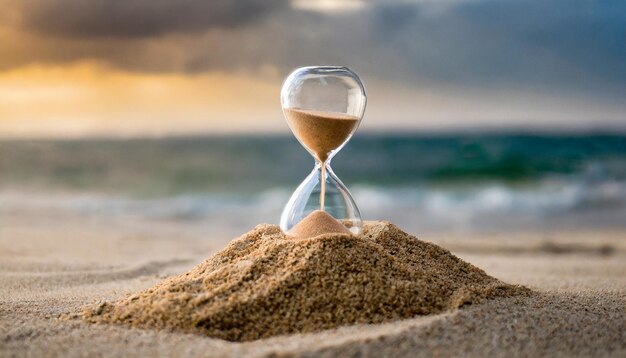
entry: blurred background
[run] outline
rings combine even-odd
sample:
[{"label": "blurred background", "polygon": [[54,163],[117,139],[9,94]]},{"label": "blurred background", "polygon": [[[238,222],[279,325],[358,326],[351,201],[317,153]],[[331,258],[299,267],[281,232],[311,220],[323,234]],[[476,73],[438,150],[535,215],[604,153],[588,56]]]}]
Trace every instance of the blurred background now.
[{"label": "blurred background", "polygon": [[0,235],[17,238],[21,235],[96,235],[231,238],[262,222],[276,223],[291,192],[309,174],[314,162],[290,133],[280,110],[279,92],[283,78],[297,66],[330,64],[348,66],[360,75],[368,92],[368,107],[360,129],[332,163],[336,173],[351,190],[365,219],[389,219],[407,231],[427,235],[460,234],[585,232],[590,239],[604,232],[623,232],[626,224],[626,1],[517,0],[291,0],[0,0]]}]

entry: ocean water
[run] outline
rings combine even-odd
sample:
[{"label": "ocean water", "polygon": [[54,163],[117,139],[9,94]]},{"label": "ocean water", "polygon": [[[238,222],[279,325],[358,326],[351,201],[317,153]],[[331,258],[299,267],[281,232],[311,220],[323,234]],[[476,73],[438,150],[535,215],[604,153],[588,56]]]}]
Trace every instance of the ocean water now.
[{"label": "ocean water", "polygon": [[[333,170],[352,192],[364,218],[390,220],[409,230],[550,230],[566,228],[626,229],[626,136],[606,134],[582,135],[490,134],[472,133],[459,135],[357,135],[332,161]],[[145,139],[33,140],[0,140],[0,214],[38,210],[62,211],[90,217],[121,217],[127,220],[197,222],[246,229],[259,222],[277,223],[281,210],[291,193],[313,168],[313,160],[292,137],[247,136]]]}]

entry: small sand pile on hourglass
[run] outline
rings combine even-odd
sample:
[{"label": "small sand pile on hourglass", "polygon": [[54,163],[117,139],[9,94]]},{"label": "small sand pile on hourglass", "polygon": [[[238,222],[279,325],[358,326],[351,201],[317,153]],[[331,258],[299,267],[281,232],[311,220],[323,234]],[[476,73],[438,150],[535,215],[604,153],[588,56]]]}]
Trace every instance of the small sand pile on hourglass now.
[{"label": "small sand pile on hourglass", "polygon": [[331,233],[336,234],[341,234],[352,235],[352,233],[342,224],[324,211],[320,210],[316,210],[307,216],[292,228],[289,232],[289,237],[301,239],[316,237],[323,234],[327,234]]}]

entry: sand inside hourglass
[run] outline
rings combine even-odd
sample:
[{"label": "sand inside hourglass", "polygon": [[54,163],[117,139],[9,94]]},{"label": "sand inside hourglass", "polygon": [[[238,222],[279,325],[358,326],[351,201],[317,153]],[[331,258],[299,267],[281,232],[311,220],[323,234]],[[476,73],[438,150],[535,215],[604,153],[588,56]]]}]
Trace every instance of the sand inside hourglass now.
[{"label": "sand inside hourglass", "polygon": [[289,108],[284,110],[285,115],[290,126],[295,135],[306,148],[311,151],[316,158],[322,163],[321,168],[321,180],[320,209],[324,211],[325,185],[326,172],[325,163],[328,159],[329,153],[342,145],[349,137],[359,123],[359,118],[345,114],[330,112],[307,110]]},{"label": "sand inside hourglass", "polygon": [[331,151],[337,148],[345,142],[358,124],[359,120],[357,117],[339,113],[296,109],[285,109],[284,111],[290,126],[297,137],[315,156],[322,163],[326,161]]}]

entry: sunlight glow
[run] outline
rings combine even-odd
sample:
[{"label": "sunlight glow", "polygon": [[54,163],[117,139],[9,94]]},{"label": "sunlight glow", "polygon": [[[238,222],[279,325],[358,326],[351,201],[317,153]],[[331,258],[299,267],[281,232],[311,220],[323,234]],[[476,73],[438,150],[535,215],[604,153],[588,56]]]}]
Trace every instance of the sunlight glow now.
[{"label": "sunlight glow", "polygon": [[297,9],[309,11],[328,13],[335,13],[353,11],[360,10],[366,6],[365,2],[361,0],[296,0],[292,2],[292,6]]}]

